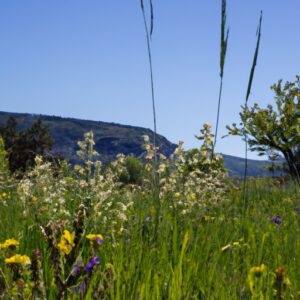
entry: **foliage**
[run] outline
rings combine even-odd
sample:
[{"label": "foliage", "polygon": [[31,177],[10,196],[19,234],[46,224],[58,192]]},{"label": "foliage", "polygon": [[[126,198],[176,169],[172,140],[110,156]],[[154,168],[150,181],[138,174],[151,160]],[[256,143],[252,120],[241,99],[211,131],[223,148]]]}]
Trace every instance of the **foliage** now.
[{"label": "foliage", "polygon": [[120,181],[124,183],[125,184],[131,184],[140,185],[142,182],[143,173],[143,169],[144,167],[142,162],[138,159],[133,156],[129,156],[125,158],[125,165],[126,171],[121,174]]},{"label": "foliage", "polygon": [[7,122],[6,126],[2,126],[0,129],[0,132],[3,137],[5,143],[9,164],[9,168],[12,173],[19,172],[23,172],[27,169],[33,166],[36,155],[42,155],[46,157],[50,152],[53,142],[53,141],[47,129],[42,122],[41,119],[37,119],[33,124],[31,128],[29,128],[25,131],[17,131],[17,124],[16,120],[12,117],[10,117]]},{"label": "foliage", "polygon": [[299,179],[300,169],[300,153],[299,149],[300,141],[300,78],[298,75],[294,82],[286,82],[283,86],[281,80],[276,84],[271,87],[275,94],[276,105],[275,109],[270,103],[266,108],[260,108],[256,102],[250,109],[246,106],[242,107],[242,111],[240,114],[241,119],[240,128],[235,124],[228,128],[230,134],[244,136],[249,134],[249,145],[251,151],[258,151],[260,155],[265,155],[271,150],[282,154],[285,159],[291,176],[296,179]]},{"label": "foliage", "polygon": [[2,183],[3,184],[6,179],[7,179],[9,170],[8,168],[7,151],[6,153],[4,142],[2,137],[0,135],[0,183]]}]

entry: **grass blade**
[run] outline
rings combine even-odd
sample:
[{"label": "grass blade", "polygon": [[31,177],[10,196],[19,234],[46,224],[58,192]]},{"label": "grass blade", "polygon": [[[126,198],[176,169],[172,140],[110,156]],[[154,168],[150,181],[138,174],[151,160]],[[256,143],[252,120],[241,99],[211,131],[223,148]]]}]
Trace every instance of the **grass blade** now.
[{"label": "grass blade", "polygon": [[[151,19],[150,22],[150,29],[149,31],[148,24],[146,18],[145,8],[144,6],[144,2],[145,1],[141,0],[141,7],[143,18],[146,37],[147,45],[148,56],[151,87],[152,106],[153,114],[154,131],[153,144],[155,150],[156,148],[156,137],[157,133],[156,124],[156,110],[155,105],[154,84],[153,75],[152,58],[150,41],[153,31],[153,21],[154,17],[152,0],[150,0]],[[157,157],[156,152],[155,154],[155,163],[157,159]]]},{"label": "grass blade", "polygon": [[225,61],[227,50],[228,41],[229,33],[229,29],[226,30],[226,0],[222,0],[221,15],[221,33],[220,54],[220,83],[219,92],[218,103],[217,116],[215,133],[213,146],[212,149],[212,158],[214,154],[214,150],[216,145],[218,132],[219,123],[220,111],[222,93],[223,83],[223,78]]},{"label": "grass blade", "polygon": [[[248,100],[251,90],[254,74],[258,56],[260,43],[261,35],[262,14],[262,11],[261,11],[258,29],[257,32],[257,42],[252,65],[249,78],[245,102],[245,106],[247,107]],[[245,166],[244,170],[243,187],[243,197],[244,201],[243,210],[243,215],[245,214],[247,207],[247,182],[248,162],[248,140],[246,132],[244,137],[245,139]]]},{"label": "grass blade", "polygon": [[154,22],[154,13],[152,0],[150,0],[150,7],[151,13],[150,28],[150,37],[152,37],[154,25],[153,26]]},{"label": "grass blade", "polygon": [[248,100],[251,90],[254,74],[255,68],[257,63],[257,59],[259,50],[261,34],[262,13],[262,10],[261,12],[260,19],[257,34],[257,42],[255,52],[251,69],[248,85],[246,97],[246,102],[247,104]]}]

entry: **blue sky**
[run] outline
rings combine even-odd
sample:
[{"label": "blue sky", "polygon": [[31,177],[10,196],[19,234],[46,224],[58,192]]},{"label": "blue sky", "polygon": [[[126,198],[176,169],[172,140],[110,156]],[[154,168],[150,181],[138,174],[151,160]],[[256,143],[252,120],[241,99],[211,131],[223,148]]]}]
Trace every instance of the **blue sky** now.
[{"label": "blue sky", "polygon": [[[92,0],[10,0],[0,2],[0,95],[1,111],[37,113],[121,123],[152,128],[151,98],[145,36],[139,0],[116,1]],[[203,1],[199,0],[153,0],[155,17],[154,31],[152,40],[153,62],[157,111],[157,130],[174,143],[183,138],[187,148],[199,146],[195,137],[204,122],[215,124],[219,82],[220,0]],[[230,35],[224,75],[224,85],[220,124],[220,136],[226,134],[225,126],[239,120],[240,107],[244,101],[256,40],[256,32],[260,11],[264,12],[261,46],[249,104],[257,102],[263,106],[273,101],[273,95],[269,87],[279,79],[292,81],[300,71],[299,13],[300,0],[258,0],[240,1],[228,0],[227,5],[227,21],[230,28]],[[238,137],[218,140],[217,151],[243,157],[244,146]],[[256,154],[250,154],[254,159]]]}]

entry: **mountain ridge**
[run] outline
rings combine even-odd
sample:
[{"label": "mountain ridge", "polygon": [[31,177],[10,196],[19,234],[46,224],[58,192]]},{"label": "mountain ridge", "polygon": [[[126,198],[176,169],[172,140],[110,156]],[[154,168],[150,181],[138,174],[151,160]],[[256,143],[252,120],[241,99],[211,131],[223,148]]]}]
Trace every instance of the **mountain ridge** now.
[{"label": "mountain ridge", "polygon": [[[144,144],[143,135],[148,135],[151,142],[153,139],[153,132],[151,129],[137,126],[118,124],[118,123],[79,119],[77,118],[25,113],[17,113],[0,111],[0,125],[4,125],[10,116],[14,117],[17,121],[19,130],[25,130],[30,127],[37,118],[41,118],[43,122],[47,127],[54,140],[54,144],[52,150],[52,155],[61,155],[73,164],[79,162],[76,153],[78,149],[77,142],[82,139],[85,132],[93,130],[95,142],[95,150],[100,153],[100,159],[105,163],[115,158],[117,154],[122,153],[126,155],[142,156],[144,152],[143,145]],[[244,158],[242,158],[226,154],[222,154],[224,161],[224,165],[228,170],[230,176],[243,176],[244,168]],[[272,174],[267,170],[262,168],[263,165],[269,165],[270,161],[264,161],[248,159],[248,172],[249,176],[269,176]],[[169,156],[175,149],[177,145],[169,141],[163,135],[157,134],[157,144],[164,155]]]}]

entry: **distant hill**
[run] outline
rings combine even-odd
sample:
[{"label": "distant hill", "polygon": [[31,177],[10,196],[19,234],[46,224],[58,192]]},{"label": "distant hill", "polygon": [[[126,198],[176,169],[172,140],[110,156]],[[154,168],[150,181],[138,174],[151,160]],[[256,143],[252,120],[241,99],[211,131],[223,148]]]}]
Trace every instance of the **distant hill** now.
[{"label": "distant hill", "polygon": [[[60,154],[72,163],[77,161],[76,151],[78,150],[77,142],[83,139],[84,133],[93,130],[95,143],[95,150],[100,153],[100,159],[104,162],[114,159],[118,153],[122,153],[126,155],[134,155],[138,157],[142,155],[145,150],[143,148],[144,141],[142,135],[148,135],[151,141],[154,133],[149,129],[138,127],[98,121],[83,120],[72,118],[65,118],[54,116],[26,114],[24,113],[16,113],[0,112],[0,124],[6,124],[8,118],[12,116],[17,120],[19,130],[25,130],[30,127],[37,118],[41,118],[43,122],[48,128],[51,135],[54,140],[54,144],[52,148],[52,154],[56,155]],[[157,144],[164,155],[169,156],[177,146],[169,141],[161,135],[157,135]]]},{"label": "distant hill", "polygon": [[[84,133],[93,130],[95,142],[95,150],[100,153],[100,159],[105,163],[115,158],[117,154],[122,153],[126,155],[133,155],[137,157],[141,157],[145,151],[142,146],[144,142],[142,136],[147,134],[152,141],[153,134],[152,130],[140,127],[97,121],[83,120],[72,118],[66,118],[54,116],[26,114],[24,113],[18,113],[0,112],[0,125],[6,124],[8,118],[12,116],[17,120],[19,130],[25,130],[30,127],[37,118],[41,118],[44,123],[48,128],[50,133],[54,140],[52,151],[53,156],[59,154],[68,159],[70,163],[77,163],[76,151],[78,150],[77,141],[82,140]],[[230,176],[243,176],[244,168],[244,159],[237,157],[223,154],[225,167],[229,170]],[[249,176],[269,175],[271,173],[261,167],[270,163],[266,161],[249,160],[248,171]],[[157,142],[161,153],[168,156],[173,152],[177,145],[172,143],[161,135],[157,135]]]},{"label": "distant hill", "polygon": [[[240,177],[244,175],[245,159],[239,157],[223,154],[222,155],[224,159],[224,165],[225,167],[228,171],[230,176],[238,176]],[[267,170],[264,166],[271,165],[270,161],[264,160],[257,160],[249,159],[248,162],[248,170],[247,174],[254,177],[261,176],[272,176],[271,172]],[[280,175],[280,172],[276,171],[275,175]]]}]

